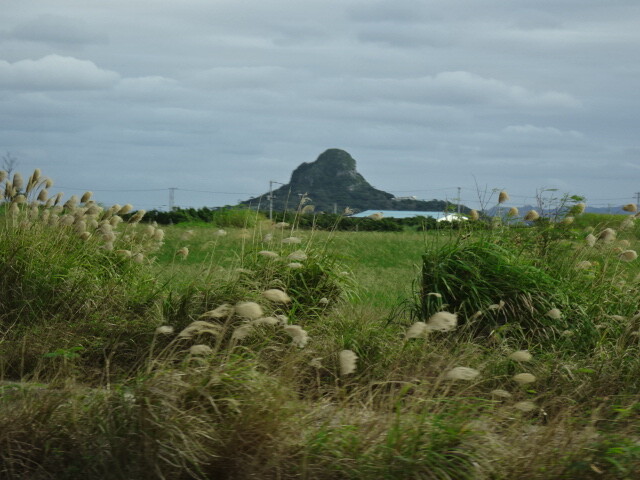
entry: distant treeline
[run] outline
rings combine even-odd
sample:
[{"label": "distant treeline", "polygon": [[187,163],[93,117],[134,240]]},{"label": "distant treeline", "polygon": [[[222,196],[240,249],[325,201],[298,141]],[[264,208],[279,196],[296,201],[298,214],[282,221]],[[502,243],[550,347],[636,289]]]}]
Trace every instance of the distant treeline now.
[{"label": "distant treeline", "polygon": [[[460,222],[436,221],[433,217],[387,218],[378,219],[346,217],[342,215],[326,213],[320,214],[307,213],[303,215],[288,211],[286,212],[273,212],[273,222],[286,222],[304,229],[316,228],[322,230],[365,231],[401,231],[407,228],[419,229],[456,228]],[[163,211],[153,210],[146,212],[145,221],[150,222],[154,221],[162,225],[175,224],[185,222],[200,222],[209,223],[222,228],[226,227],[249,228],[255,226],[257,222],[268,219],[264,213],[248,209],[228,208],[211,209],[205,207],[198,209],[191,208],[185,209],[178,208],[171,211]]]}]

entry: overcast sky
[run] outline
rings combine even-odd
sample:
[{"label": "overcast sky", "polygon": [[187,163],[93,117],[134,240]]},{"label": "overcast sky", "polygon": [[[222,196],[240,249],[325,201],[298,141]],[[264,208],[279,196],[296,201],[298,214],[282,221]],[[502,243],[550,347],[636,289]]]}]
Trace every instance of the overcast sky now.
[{"label": "overcast sky", "polygon": [[38,166],[69,196],[91,189],[103,203],[132,203],[138,208],[166,208],[172,186],[177,206],[214,206],[230,204],[267,191],[269,180],[287,183],[295,166],[313,161],[327,148],[343,148],[356,159],[358,170],[374,187],[402,196],[413,195],[425,199],[453,199],[462,186],[462,203],[477,206],[476,187],[508,189],[515,206],[532,201],[538,189],[549,188],[586,196],[589,205],[628,204],[640,188],[640,3],[636,0],[260,0],[102,1],[0,0],[0,154],[12,153],[25,175]]}]

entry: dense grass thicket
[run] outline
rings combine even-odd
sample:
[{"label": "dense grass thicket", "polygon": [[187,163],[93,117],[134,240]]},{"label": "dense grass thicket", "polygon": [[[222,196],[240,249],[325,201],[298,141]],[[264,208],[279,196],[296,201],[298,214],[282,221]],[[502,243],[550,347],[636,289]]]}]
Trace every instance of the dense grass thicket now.
[{"label": "dense grass thicket", "polygon": [[274,222],[257,213],[215,212],[215,222],[196,218],[162,229],[129,205],[104,207],[91,200],[91,193],[67,199],[47,194],[52,182],[36,171],[25,182],[19,174],[9,178],[1,171],[0,264],[0,478],[343,479],[417,478],[432,479],[635,479],[640,469],[640,271],[637,261],[638,232],[634,215],[604,219],[586,216],[578,202],[552,221],[511,211],[508,221],[482,218],[450,228],[392,231],[339,231],[337,217],[330,226],[306,225],[302,209]]}]

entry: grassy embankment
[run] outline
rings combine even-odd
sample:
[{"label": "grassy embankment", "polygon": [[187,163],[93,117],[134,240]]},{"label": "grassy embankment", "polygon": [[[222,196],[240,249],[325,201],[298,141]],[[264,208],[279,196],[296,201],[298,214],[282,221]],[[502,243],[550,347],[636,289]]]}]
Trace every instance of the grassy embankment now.
[{"label": "grassy embankment", "polygon": [[581,226],[534,222],[531,228],[428,233],[328,233],[279,228],[259,218],[248,229],[177,225],[164,232],[152,226],[118,220],[128,207],[100,208],[87,197],[56,206],[42,193],[47,181],[35,174],[26,182],[9,178],[0,225],[0,299],[0,476],[4,478],[475,478],[633,478],[639,467],[640,334],[638,265],[631,251],[637,247],[638,231],[629,220],[609,219],[618,231],[615,239],[597,227],[592,240]]}]

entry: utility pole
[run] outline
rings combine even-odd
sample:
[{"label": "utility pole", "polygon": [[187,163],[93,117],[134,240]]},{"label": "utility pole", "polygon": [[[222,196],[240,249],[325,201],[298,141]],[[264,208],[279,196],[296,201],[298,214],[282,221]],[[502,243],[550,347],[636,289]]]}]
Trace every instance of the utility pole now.
[{"label": "utility pole", "polygon": [[635,194],[636,196],[636,205],[640,205],[640,192],[636,192]]},{"label": "utility pole", "polygon": [[170,188],[169,189],[169,211],[173,211],[174,210],[175,190],[177,190],[177,188],[176,187],[172,187]]},{"label": "utility pole", "polygon": [[269,192],[268,196],[269,204],[269,219],[272,220],[273,214],[273,184],[285,185],[283,183],[271,180],[269,182]]},{"label": "utility pole", "polygon": [[461,209],[461,204],[460,206],[461,198],[461,187],[457,187],[458,194],[457,203],[457,211],[458,215],[460,215]]}]

